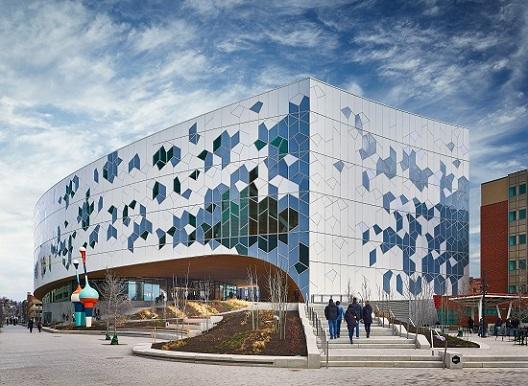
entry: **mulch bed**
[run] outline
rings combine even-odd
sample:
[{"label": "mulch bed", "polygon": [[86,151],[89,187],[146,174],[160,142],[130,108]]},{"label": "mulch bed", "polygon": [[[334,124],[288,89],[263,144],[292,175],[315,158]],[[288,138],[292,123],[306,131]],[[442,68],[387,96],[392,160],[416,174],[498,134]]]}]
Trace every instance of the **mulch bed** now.
[{"label": "mulch bed", "polygon": [[165,350],[223,354],[266,355],[284,356],[307,355],[305,338],[303,328],[297,311],[287,312],[286,337],[283,341],[279,339],[279,334],[274,327],[272,311],[259,311],[259,330],[253,331],[251,323],[251,315],[249,311],[242,311],[225,315],[223,319],[216,327],[201,335],[183,340],[152,344],[152,348]]},{"label": "mulch bed", "polygon": [[[466,340],[450,335],[444,334],[440,334],[447,339],[447,347],[450,348],[481,348],[477,343]],[[434,346],[436,348],[441,348],[445,347],[445,342],[439,339],[437,335],[433,334]],[[430,337],[430,333],[429,329],[424,328],[420,328],[419,333],[424,335],[430,344],[431,342]],[[409,326],[409,332],[415,333],[416,329],[412,326]]]}]

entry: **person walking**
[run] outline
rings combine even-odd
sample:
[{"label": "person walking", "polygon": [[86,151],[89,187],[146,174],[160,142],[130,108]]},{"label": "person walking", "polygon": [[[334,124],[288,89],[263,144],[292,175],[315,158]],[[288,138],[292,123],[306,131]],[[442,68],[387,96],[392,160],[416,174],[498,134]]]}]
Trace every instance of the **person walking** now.
[{"label": "person walking", "polygon": [[347,324],[348,333],[349,339],[351,344],[353,344],[353,337],[356,324],[360,322],[357,320],[356,315],[353,308],[353,304],[349,304],[349,305],[346,312],[345,313],[344,318]]},{"label": "person walking", "polygon": [[34,324],[33,319],[30,319],[28,322],[28,328],[30,331],[31,334],[34,326]]},{"label": "person walking", "polygon": [[478,336],[480,337],[484,337],[485,327],[485,323],[484,318],[481,317],[479,321],[479,331]]},{"label": "person walking", "polygon": [[474,321],[471,316],[468,319],[468,327],[469,333],[473,333],[474,327]]},{"label": "person walking", "polygon": [[502,325],[502,321],[500,317],[497,317],[494,327],[494,335],[497,340],[499,333]]},{"label": "person walking", "polygon": [[328,322],[330,339],[335,339],[337,335],[336,334],[336,328],[338,312],[338,308],[337,307],[334,303],[333,299],[330,299],[328,304],[325,308],[324,313],[325,311],[325,316]]},{"label": "person walking", "polygon": [[362,309],[361,305],[357,302],[357,298],[354,297],[352,303],[352,310],[356,319],[355,329],[356,331],[356,338],[359,338],[359,323],[362,318]]},{"label": "person walking", "polygon": [[336,334],[337,338],[340,338],[341,324],[344,317],[345,312],[344,308],[341,304],[340,301],[336,301],[336,305],[338,310],[338,314],[336,322]]},{"label": "person walking", "polygon": [[508,318],[506,321],[506,333],[509,338],[511,336],[511,332],[512,324],[511,318]]},{"label": "person walking", "polygon": [[40,334],[42,331],[42,320],[39,319],[37,323],[37,327]]},{"label": "person walking", "polygon": [[372,315],[373,309],[372,311],[372,306],[370,305],[368,300],[365,300],[365,305],[362,310],[362,317],[365,328],[366,333],[366,337],[369,338],[370,336],[372,320]]}]

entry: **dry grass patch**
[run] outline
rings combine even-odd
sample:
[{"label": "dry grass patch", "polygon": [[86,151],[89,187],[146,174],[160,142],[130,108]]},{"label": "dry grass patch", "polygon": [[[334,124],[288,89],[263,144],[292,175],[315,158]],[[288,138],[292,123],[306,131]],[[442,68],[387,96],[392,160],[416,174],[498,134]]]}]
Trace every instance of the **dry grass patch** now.
[{"label": "dry grass patch", "polygon": [[287,328],[286,339],[280,341],[279,334],[275,329],[275,323],[272,311],[259,311],[259,330],[251,330],[251,318],[249,310],[224,315],[224,319],[214,328],[199,336],[176,341],[153,344],[152,348],[177,351],[213,353],[223,354],[270,355],[306,355],[306,346],[304,332],[297,312],[287,312]]}]

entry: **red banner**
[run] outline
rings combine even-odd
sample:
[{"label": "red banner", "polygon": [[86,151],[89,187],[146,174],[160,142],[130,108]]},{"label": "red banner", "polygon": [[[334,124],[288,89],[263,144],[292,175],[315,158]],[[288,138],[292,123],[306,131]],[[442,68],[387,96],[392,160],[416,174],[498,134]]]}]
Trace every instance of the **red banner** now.
[{"label": "red banner", "polygon": [[434,305],[436,310],[439,310],[441,306],[442,300],[442,296],[440,295],[433,295]]}]

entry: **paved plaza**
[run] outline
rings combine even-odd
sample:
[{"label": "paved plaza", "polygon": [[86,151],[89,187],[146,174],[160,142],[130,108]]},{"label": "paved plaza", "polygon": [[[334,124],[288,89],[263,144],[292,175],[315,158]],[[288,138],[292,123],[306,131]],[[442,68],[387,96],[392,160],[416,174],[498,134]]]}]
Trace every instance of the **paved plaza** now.
[{"label": "paved plaza", "polygon": [[30,333],[23,327],[6,326],[0,334],[0,385],[138,385],[272,385],[341,385],[350,383],[354,379],[354,384],[369,385],[413,385],[462,384],[489,385],[518,385],[524,383],[528,375],[528,370],[490,369],[445,370],[439,369],[379,369],[365,368],[359,369],[343,368],[312,370],[295,370],[259,367],[246,367],[180,363],[142,358],[130,354],[131,347],[136,343],[145,341],[144,338],[121,337],[122,346],[108,346],[103,337],[80,335],[63,335],[47,333]]}]

